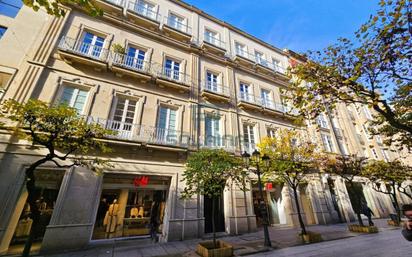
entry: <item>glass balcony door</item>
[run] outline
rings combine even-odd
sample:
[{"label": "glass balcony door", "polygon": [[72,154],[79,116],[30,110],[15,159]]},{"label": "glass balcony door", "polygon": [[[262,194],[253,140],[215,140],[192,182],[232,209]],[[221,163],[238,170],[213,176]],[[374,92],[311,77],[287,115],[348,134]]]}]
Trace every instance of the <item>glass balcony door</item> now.
[{"label": "glass balcony door", "polygon": [[157,126],[156,131],[156,140],[162,142],[168,143],[172,143],[177,141],[177,110],[167,107],[162,106],[159,110],[159,114]]},{"label": "glass balcony door", "polygon": [[180,63],[174,60],[168,59],[166,59],[165,64],[164,71],[164,75],[168,78],[175,80],[180,80]]},{"label": "glass balcony door", "polygon": [[134,126],[134,119],[136,111],[137,101],[129,99],[121,98],[117,98],[116,101],[113,113],[113,117],[112,121],[109,121],[108,128],[113,130],[117,132],[117,136],[121,138],[127,139],[131,139],[133,134]]},{"label": "glass balcony door", "polygon": [[125,58],[125,62],[126,66],[134,68],[139,70],[143,70],[144,66],[145,55],[145,51],[129,46],[126,59]]},{"label": "glass balcony door", "polygon": [[101,56],[102,49],[103,49],[105,39],[90,32],[85,32],[79,49],[82,54],[93,57],[98,58]]}]

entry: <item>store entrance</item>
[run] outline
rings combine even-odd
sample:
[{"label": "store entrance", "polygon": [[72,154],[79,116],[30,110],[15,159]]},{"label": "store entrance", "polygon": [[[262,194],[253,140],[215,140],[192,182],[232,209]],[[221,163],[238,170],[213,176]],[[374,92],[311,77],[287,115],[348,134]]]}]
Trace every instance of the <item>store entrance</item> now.
[{"label": "store entrance", "polygon": [[[31,231],[34,233],[34,241],[31,250],[32,253],[36,253],[40,250],[41,244],[48,225],[52,216],[64,174],[64,171],[54,170],[40,170],[35,172],[35,193],[36,203],[40,211],[40,219],[39,224],[33,226],[33,221],[31,217],[30,205],[26,202],[15,215],[20,215],[19,220],[16,227],[8,250],[8,254],[21,254],[23,251],[25,243]],[[27,194],[25,190],[21,197],[27,198]]]},{"label": "store entrance", "polygon": [[170,177],[156,176],[140,176],[117,174],[105,174],[103,180],[103,188],[96,217],[92,239],[96,240],[105,239],[129,237],[148,236],[152,230],[152,234],[162,233],[166,203],[170,181]]},{"label": "store entrance", "polygon": [[[267,183],[263,190],[263,195],[264,199],[263,199],[266,204],[269,224],[274,225],[286,224],[286,217],[284,204],[285,204],[282,194],[282,189],[283,191],[284,186],[283,184],[273,183]],[[253,200],[254,212],[256,216],[256,222],[258,227],[262,226],[263,222],[263,216],[259,207],[259,204],[261,201],[259,190],[257,183],[253,184],[252,192]]]},{"label": "store entrance", "polygon": [[212,224],[213,214],[212,215],[213,201],[214,202],[215,218],[215,226],[216,232],[225,232],[224,211],[223,195],[222,193],[219,197],[215,197],[214,201],[213,200],[213,198],[206,196],[204,196],[204,206],[205,228],[205,233],[212,233],[213,231],[213,222]]}]

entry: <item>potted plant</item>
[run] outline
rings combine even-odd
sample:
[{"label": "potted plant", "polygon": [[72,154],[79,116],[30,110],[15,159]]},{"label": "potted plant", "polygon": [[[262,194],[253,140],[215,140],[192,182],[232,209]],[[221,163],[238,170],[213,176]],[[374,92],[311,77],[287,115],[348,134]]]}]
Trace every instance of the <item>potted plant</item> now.
[{"label": "potted plant", "polygon": [[182,199],[189,199],[195,195],[200,195],[207,196],[212,199],[212,221],[213,241],[200,242],[197,246],[197,253],[205,257],[228,257],[233,255],[233,247],[229,244],[220,240],[216,240],[216,228],[215,199],[221,196],[227,185],[234,183],[242,190],[246,190],[244,183],[246,173],[243,169],[241,160],[225,151],[220,149],[209,150],[208,148],[194,153],[188,157],[182,181],[186,184],[182,192]]},{"label": "potted plant", "polygon": [[112,50],[114,54],[114,57],[117,63],[123,63],[126,52],[125,47],[122,45],[118,43],[114,43],[112,46]]}]

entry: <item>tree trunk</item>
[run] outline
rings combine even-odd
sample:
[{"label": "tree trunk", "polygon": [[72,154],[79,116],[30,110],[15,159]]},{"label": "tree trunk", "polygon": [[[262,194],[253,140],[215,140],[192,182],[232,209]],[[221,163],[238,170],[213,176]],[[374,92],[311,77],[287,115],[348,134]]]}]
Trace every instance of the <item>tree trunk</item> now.
[{"label": "tree trunk", "polygon": [[358,222],[360,226],[364,226],[363,221],[361,215],[361,200],[358,194],[357,190],[352,182],[351,181],[350,186],[354,200],[355,205],[354,208],[353,208],[356,214],[358,221]]},{"label": "tree trunk", "polygon": [[48,157],[41,159],[34,163],[27,169],[25,173],[26,185],[28,195],[27,198],[27,202],[30,207],[30,216],[32,220],[32,225],[30,231],[29,236],[25,243],[24,249],[22,255],[24,257],[30,256],[30,251],[34,238],[36,230],[35,232],[32,228],[37,228],[40,218],[40,212],[36,203],[35,188],[35,179],[34,172],[38,166],[50,160]]},{"label": "tree trunk", "polygon": [[297,188],[296,187],[292,187],[294,194],[295,201],[297,209],[298,218],[300,225],[300,226],[302,230],[302,235],[306,235],[307,234],[306,230],[301,214],[300,206],[297,192]]},{"label": "tree trunk", "polygon": [[212,224],[213,240],[213,244],[215,250],[217,248],[216,235],[215,218],[215,196],[212,196]]},{"label": "tree trunk", "polygon": [[397,214],[397,220],[398,224],[400,224],[401,218],[401,213],[399,205],[396,194],[396,189],[394,184],[390,187],[392,187],[392,196],[394,201],[395,209],[395,210]]}]

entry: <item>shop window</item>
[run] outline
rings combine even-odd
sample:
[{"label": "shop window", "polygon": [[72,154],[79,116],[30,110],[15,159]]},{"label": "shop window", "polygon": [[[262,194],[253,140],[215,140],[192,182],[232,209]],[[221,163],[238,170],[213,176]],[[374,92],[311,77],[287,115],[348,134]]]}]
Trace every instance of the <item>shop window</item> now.
[{"label": "shop window", "polygon": [[[35,185],[34,198],[35,196],[37,206],[40,212],[39,222],[37,225],[33,225],[33,219],[31,209],[28,203],[26,202],[15,215],[20,215],[20,217],[14,232],[8,251],[9,254],[21,254],[24,248],[24,245],[31,231],[32,231],[34,238],[33,244],[31,250],[33,252],[38,252],[41,246],[42,240],[51,219],[56,203],[61,184],[64,176],[64,171],[50,170],[40,170],[35,172]],[[20,196],[27,198],[27,194],[24,193]]]},{"label": "shop window", "polygon": [[93,235],[92,239],[96,240],[100,239],[119,238],[141,236],[149,236],[152,227],[156,233],[161,233],[163,228],[163,222],[167,196],[170,182],[170,178],[161,176],[140,176],[112,174],[105,174],[103,180],[103,188],[97,212]]}]

